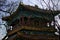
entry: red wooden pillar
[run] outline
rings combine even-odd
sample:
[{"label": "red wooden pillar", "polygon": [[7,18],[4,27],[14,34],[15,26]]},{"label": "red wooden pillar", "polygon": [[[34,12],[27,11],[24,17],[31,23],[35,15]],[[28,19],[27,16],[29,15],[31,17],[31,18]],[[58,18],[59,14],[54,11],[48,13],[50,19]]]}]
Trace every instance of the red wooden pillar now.
[{"label": "red wooden pillar", "polygon": [[30,23],[30,17],[29,15],[27,22],[28,27]]},{"label": "red wooden pillar", "polygon": [[39,26],[41,26],[41,22],[39,20]]},{"label": "red wooden pillar", "polygon": [[36,25],[34,24],[34,20],[32,20],[32,26]]},{"label": "red wooden pillar", "polygon": [[23,27],[25,24],[24,20],[24,16],[21,17],[21,23]]},{"label": "red wooden pillar", "polygon": [[22,17],[20,17],[19,24],[21,27],[22,25]]},{"label": "red wooden pillar", "polygon": [[30,24],[30,20],[31,16],[29,16],[27,22],[28,27]]}]

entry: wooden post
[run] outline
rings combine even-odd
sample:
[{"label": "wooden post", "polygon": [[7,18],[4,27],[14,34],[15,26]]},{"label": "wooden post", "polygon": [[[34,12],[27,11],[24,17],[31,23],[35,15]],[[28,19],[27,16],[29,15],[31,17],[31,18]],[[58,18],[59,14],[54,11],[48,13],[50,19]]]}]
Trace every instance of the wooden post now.
[{"label": "wooden post", "polygon": [[31,16],[29,16],[27,22],[28,27],[30,24],[30,20]]},{"label": "wooden post", "polygon": [[24,16],[22,16],[22,26],[26,25],[25,24],[24,20]]},{"label": "wooden post", "polygon": [[22,23],[22,18],[20,16],[19,24],[21,27]]}]

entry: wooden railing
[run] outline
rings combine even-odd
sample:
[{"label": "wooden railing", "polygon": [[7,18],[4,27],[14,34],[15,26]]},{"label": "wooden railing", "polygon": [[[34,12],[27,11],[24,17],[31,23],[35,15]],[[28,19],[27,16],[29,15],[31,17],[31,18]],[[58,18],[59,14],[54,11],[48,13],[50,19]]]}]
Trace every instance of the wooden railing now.
[{"label": "wooden railing", "polygon": [[11,35],[23,29],[31,30],[40,31],[48,31],[52,32],[57,31],[53,28],[43,27],[38,28],[40,27],[36,27],[24,26],[20,26],[13,28],[13,30],[9,31],[8,30],[8,35]]},{"label": "wooden railing", "polygon": [[23,37],[24,40],[28,40],[26,39],[33,40],[59,40],[59,36],[51,35],[45,35],[43,34],[44,35],[37,34],[39,35],[34,34],[36,35],[32,34],[34,35],[26,35],[22,33],[18,32],[17,31],[17,35],[21,37]]}]

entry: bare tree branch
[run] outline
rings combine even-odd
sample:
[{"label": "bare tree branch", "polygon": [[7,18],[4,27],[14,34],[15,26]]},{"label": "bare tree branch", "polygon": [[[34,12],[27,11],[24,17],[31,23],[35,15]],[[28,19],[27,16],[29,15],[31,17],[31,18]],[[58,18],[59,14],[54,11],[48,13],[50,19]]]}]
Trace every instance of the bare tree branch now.
[{"label": "bare tree branch", "polygon": [[37,1],[40,2],[41,5],[44,10],[44,7],[41,1],[39,0]]},{"label": "bare tree branch", "polygon": [[[54,2],[51,0],[52,4],[53,4],[53,10],[56,8],[57,11],[57,5],[54,4]],[[58,4],[58,3],[57,4]]]},{"label": "bare tree branch", "polygon": [[27,1],[35,5],[34,3],[29,0]]},{"label": "bare tree branch", "polygon": [[42,1],[46,4],[47,8],[49,8],[48,4],[45,2],[45,0]]}]

